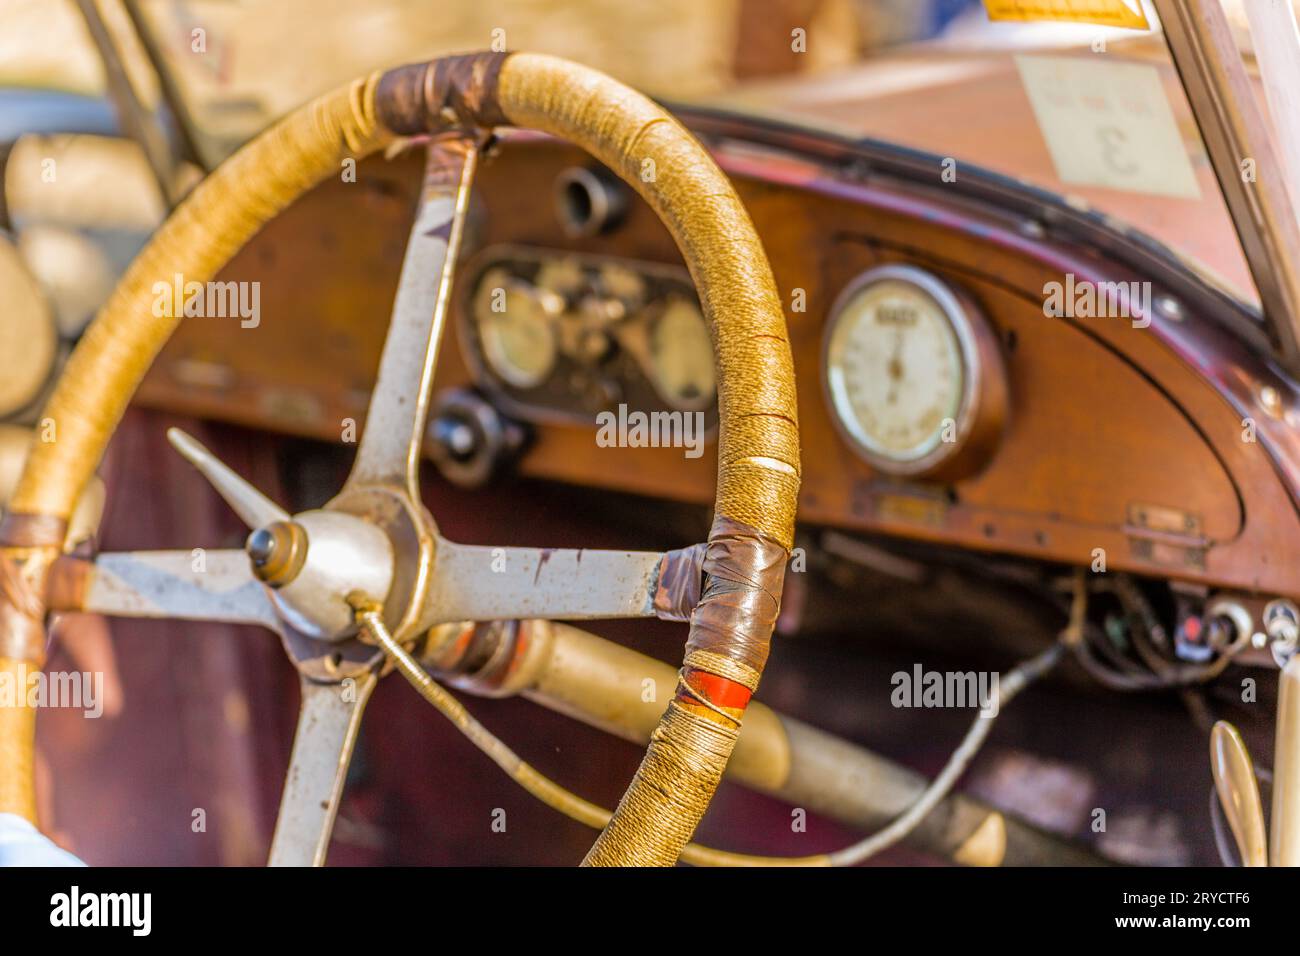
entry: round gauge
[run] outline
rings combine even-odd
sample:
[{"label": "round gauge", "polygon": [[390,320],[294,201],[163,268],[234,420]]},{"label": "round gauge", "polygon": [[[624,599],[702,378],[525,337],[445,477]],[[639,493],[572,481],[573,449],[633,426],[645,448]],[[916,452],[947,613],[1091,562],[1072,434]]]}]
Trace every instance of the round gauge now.
[{"label": "round gauge", "polygon": [[651,377],[662,398],[675,409],[685,411],[698,411],[706,409],[712,404],[716,390],[713,350],[706,322],[697,305],[683,298],[672,297],[653,325],[650,336]]},{"label": "round gauge", "polygon": [[485,358],[491,370],[508,385],[524,389],[536,387],[548,378],[556,364],[557,344],[553,319],[564,306],[557,296],[519,279],[495,271],[486,275],[479,287],[475,305],[477,324]]},{"label": "round gauge", "polygon": [[891,474],[943,478],[963,477],[984,464],[1002,427],[1006,409],[1006,379],[996,336],[971,300],[936,277],[915,267],[891,265],[872,269],[853,282],[835,303],[828,326],[825,350],[825,382],[836,423],[855,449],[878,470]]}]

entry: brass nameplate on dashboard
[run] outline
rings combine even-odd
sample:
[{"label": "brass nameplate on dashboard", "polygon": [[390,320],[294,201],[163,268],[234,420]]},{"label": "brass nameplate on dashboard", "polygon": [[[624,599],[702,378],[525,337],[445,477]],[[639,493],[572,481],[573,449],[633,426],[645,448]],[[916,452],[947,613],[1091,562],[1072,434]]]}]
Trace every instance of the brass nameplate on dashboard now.
[{"label": "brass nameplate on dashboard", "polygon": [[1183,536],[1193,539],[1201,539],[1202,522],[1199,516],[1173,507],[1142,503],[1129,503],[1127,510],[1127,522],[1131,528],[1177,536]]},{"label": "brass nameplate on dashboard", "polygon": [[1209,543],[1203,534],[1202,519],[1197,515],[1171,507],[1140,503],[1130,503],[1127,510],[1127,519],[1125,529],[1133,556],[1148,563],[1175,568],[1193,568],[1204,571]]},{"label": "brass nameplate on dashboard", "polygon": [[990,20],[1030,21],[1047,20],[1092,23],[1105,26],[1141,29],[1150,29],[1141,0],[983,0]]},{"label": "brass nameplate on dashboard", "polygon": [[918,494],[872,490],[870,494],[872,509],[877,519],[888,524],[904,523],[938,528],[945,525],[948,512],[948,505],[945,499],[938,495]]}]

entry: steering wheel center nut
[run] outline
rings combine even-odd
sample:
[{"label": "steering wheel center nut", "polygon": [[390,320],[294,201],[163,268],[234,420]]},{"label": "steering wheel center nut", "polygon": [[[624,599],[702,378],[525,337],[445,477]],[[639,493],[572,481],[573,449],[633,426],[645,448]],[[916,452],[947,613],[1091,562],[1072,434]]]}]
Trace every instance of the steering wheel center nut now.
[{"label": "steering wheel center nut", "polygon": [[277,521],[251,531],[244,547],[249,556],[254,576],[270,587],[277,588],[287,584],[295,578],[301,570],[306,558],[308,543],[307,534],[301,525],[293,521]]},{"label": "steering wheel center nut", "polygon": [[360,517],[337,511],[316,510],[299,514],[290,521],[274,521],[251,532],[245,546],[255,576],[271,589],[271,596],[280,614],[297,631],[316,640],[334,642],[343,640],[355,633],[354,612],[345,599],[349,593],[359,590],[382,601],[387,597],[394,579],[395,559],[393,545],[382,529]]}]

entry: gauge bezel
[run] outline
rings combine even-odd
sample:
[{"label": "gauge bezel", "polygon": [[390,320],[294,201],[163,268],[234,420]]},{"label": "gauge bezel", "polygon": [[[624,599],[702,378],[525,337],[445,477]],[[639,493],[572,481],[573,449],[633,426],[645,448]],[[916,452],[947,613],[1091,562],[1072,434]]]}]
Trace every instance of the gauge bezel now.
[{"label": "gauge bezel", "polygon": [[[1003,430],[1007,411],[1007,379],[999,341],[991,325],[970,296],[932,273],[910,264],[892,263],[871,268],[856,276],[839,294],[833,304],[823,333],[821,378],[824,396],[836,429],[853,451],[880,473],[901,477],[953,480],[971,475],[986,465]],[[937,306],[955,334],[963,377],[961,399],[955,415],[956,433],[954,442],[940,442],[922,455],[904,459],[877,448],[853,424],[855,417],[841,386],[836,388],[832,348],[853,303],[870,289],[886,281],[910,286]]]}]

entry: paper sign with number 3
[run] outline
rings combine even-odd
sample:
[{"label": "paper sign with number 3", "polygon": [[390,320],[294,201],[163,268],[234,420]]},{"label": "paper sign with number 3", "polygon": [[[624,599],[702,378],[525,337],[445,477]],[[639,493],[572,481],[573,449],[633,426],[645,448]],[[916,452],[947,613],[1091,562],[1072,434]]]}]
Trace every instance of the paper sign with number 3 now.
[{"label": "paper sign with number 3", "polygon": [[1022,80],[1060,179],[1069,184],[1103,187],[1193,200],[1200,197],[1200,189],[1185,146],[1164,91],[1158,68],[1148,64],[1119,62],[1113,59],[1020,55],[1016,59]]}]

